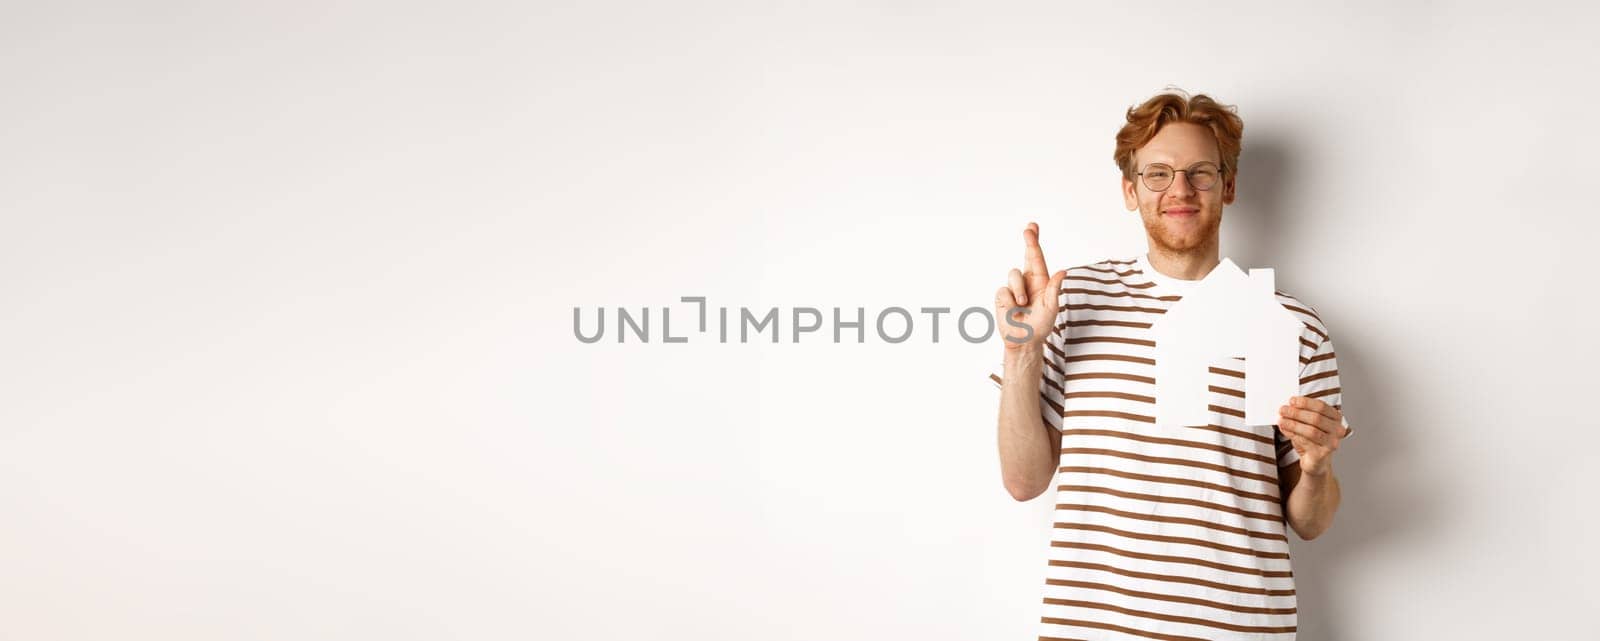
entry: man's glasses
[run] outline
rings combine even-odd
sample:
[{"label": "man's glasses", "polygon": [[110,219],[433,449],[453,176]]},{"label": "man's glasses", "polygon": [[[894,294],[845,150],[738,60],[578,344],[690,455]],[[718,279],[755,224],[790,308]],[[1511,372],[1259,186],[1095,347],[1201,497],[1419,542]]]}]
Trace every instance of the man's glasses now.
[{"label": "man's glasses", "polygon": [[1207,191],[1215,185],[1222,171],[1215,163],[1207,161],[1194,164],[1183,170],[1177,170],[1163,163],[1153,163],[1146,166],[1144,170],[1138,173],[1142,178],[1145,185],[1150,191],[1161,192],[1170,187],[1175,178],[1176,173],[1181,171],[1187,175],[1187,180],[1192,188],[1201,191]]}]

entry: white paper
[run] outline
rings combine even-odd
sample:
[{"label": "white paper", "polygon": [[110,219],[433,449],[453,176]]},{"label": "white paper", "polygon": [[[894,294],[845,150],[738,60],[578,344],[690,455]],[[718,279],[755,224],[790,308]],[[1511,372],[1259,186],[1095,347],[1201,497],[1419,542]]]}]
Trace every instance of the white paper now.
[{"label": "white paper", "polygon": [[1171,426],[1208,425],[1211,421],[1209,368],[1214,366],[1245,371],[1245,424],[1252,425],[1277,424],[1278,408],[1298,392],[1300,320],[1278,302],[1275,293],[1275,275],[1273,269],[1252,269],[1247,277],[1231,260],[1226,258],[1152,324],[1156,345],[1156,424]]}]

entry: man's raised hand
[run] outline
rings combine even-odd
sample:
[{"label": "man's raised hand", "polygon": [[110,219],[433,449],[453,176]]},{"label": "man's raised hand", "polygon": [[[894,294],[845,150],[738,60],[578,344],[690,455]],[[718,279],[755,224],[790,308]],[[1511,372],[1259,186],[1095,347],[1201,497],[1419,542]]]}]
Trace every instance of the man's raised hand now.
[{"label": "man's raised hand", "polygon": [[1059,306],[1058,298],[1065,271],[1049,273],[1038,239],[1038,225],[1030,222],[1023,232],[1025,246],[1024,271],[1013,268],[1008,275],[1008,283],[997,291],[995,301],[997,324],[1007,350],[1029,349],[1042,351],[1045,340],[1053,329]]}]

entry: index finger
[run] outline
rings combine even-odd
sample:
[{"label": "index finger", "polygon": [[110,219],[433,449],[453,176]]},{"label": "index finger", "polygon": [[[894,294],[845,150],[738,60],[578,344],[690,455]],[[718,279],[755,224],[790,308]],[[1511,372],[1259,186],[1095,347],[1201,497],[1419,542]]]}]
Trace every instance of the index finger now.
[{"label": "index finger", "polygon": [[1319,399],[1303,396],[1295,396],[1291,398],[1291,406],[1296,408],[1307,409],[1322,415],[1338,423],[1342,417],[1338,410],[1325,402]]},{"label": "index finger", "polygon": [[1044,259],[1042,250],[1038,241],[1038,227],[1036,223],[1030,222],[1024,231],[1025,245],[1025,264],[1030,275],[1042,275],[1048,277],[1049,272]]}]

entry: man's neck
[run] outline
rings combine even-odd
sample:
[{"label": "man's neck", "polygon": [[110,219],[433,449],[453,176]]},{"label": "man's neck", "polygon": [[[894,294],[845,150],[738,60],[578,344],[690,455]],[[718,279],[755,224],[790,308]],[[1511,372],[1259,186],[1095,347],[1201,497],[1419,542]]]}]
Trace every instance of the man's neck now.
[{"label": "man's neck", "polygon": [[1187,252],[1168,252],[1155,247],[1150,248],[1147,256],[1151,266],[1163,275],[1172,278],[1184,280],[1200,280],[1210,273],[1220,262],[1218,248],[1216,243]]}]

